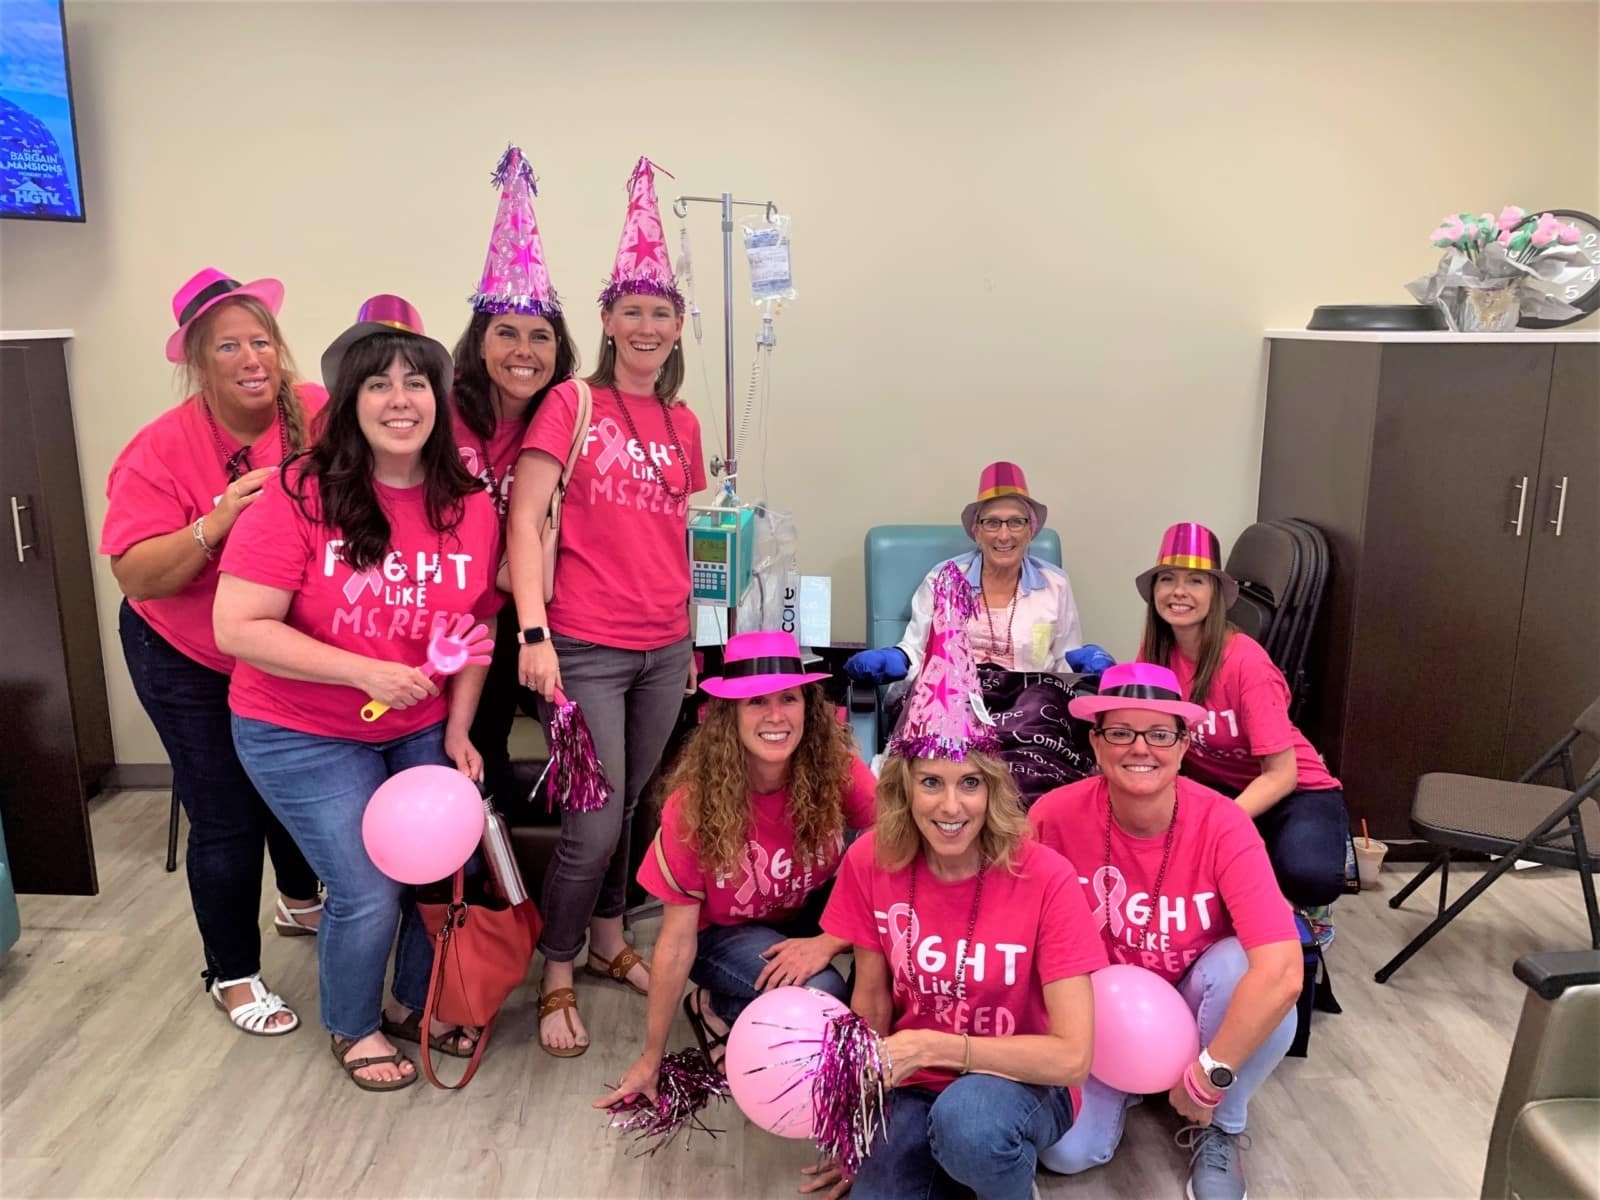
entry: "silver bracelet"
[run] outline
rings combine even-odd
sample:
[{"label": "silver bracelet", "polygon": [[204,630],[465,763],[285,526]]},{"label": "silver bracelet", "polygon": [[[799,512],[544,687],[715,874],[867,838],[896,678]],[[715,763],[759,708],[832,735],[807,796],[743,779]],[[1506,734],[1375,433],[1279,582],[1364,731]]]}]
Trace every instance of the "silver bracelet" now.
[{"label": "silver bracelet", "polygon": [[204,534],[203,525],[203,515],[193,523],[192,532],[195,541],[203,551],[208,560],[213,559],[215,551],[209,545]]}]

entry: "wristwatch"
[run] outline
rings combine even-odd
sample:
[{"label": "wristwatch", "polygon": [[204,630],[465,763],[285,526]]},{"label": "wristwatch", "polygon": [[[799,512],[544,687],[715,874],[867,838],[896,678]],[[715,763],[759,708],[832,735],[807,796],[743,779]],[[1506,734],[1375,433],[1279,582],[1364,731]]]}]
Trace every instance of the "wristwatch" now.
[{"label": "wristwatch", "polygon": [[1235,1073],[1233,1068],[1212,1058],[1207,1049],[1202,1048],[1199,1055],[1199,1063],[1211,1086],[1223,1092],[1235,1083]]},{"label": "wristwatch", "polygon": [[547,627],[539,626],[534,626],[522,630],[518,633],[517,640],[520,645],[532,645],[547,641],[550,637],[550,631]]}]

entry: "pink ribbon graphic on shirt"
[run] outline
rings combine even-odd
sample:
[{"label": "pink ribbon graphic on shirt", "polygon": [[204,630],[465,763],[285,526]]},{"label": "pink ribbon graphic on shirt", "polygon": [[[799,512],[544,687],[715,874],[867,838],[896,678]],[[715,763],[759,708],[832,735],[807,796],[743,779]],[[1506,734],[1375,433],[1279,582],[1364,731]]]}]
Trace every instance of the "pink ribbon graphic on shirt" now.
[{"label": "pink ribbon graphic on shirt", "polygon": [[626,463],[628,459],[628,439],[616,421],[610,417],[604,417],[596,424],[595,428],[601,440],[602,448],[595,465],[597,473],[604,475],[613,463]]},{"label": "pink ribbon graphic on shirt", "polygon": [[363,593],[369,590],[376,596],[381,596],[383,587],[383,579],[379,568],[375,566],[360,572],[353,572],[343,587],[343,593],[349,603],[355,603]]},{"label": "pink ribbon graphic on shirt", "polygon": [[890,906],[885,915],[888,939],[887,954],[895,978],[903,974],[914,995],[914,977],[908,957],[908,945],[915,947],[920,941],[920,926],[918,917],[908,904],[897,903]]},{"label": "pink ribbon graphic on shirt", "polygon": [[746,877],[735,894],[734,903],[746,906],[758,892],[763,896],[771,895],[772,888],[771,881],[767,874],[770,858],[768,850],[757,843],[751,842],[746,846]]},{"label": "pink ribbon graphic on shirt", "polygon": [[1107,865],[1096,870],[1091,879],[1091,885],[1099,904],[1091,915],[1099,929],[1109,924],[1113,937],[1120,936],[1126,924],[1122,909],[1123,902],[1127,895],[1127,885],[1119,870],[1113,866]]}]

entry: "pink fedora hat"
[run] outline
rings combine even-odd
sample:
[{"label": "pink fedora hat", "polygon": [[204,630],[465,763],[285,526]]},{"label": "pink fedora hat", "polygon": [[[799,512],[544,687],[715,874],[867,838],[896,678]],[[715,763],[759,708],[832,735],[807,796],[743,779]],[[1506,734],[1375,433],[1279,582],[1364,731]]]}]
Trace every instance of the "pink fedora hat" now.
[{"label": "pink fedora hat", "polygon": [[792,634],[780,631],[757,631],[734,635],[727,644],[722,676],[704,679],[700,685],[710,696],[730,700],[757,697],[827,679],[828,672],[808,673],[804,671],[799,648]]},{"label": "pink fedora hat", "polygon": [[1208,528],[1198,523],[1186,522],[1172,525],[1164,533],[1156,565],[1136,576],[1136,586],[1141,597],[1151,603],[1154,579],[1165,569],[1177,569],[1203,571],[1212,575],[1219,583],[1225,608],[1231,608],[1238,596],[1238,585],[1224,569],[1218,537]]},{"label": "pink fedora hat", "polygon": [[173,297],[172,307],[178,328],[169,338],[166,347],[166,356],[169,362],[180,363],[184,361],[184,341],[188,330],[195,320],[217,304],[229,298],[252,297],[259,300],[275,317],[280,310],[284,296],[284,287],[278,279],[266,278],[243,284],[213,267],[207,267],[198,272],[180,287]]},{"label": "pink fedora hat", "polygon": [[1139,709],[1174,715],[1193,725],[1206,718],[1207,712],[1204,707],[1183,700],[1177,678],[1169,668],[1152,663],[1132,662],[1109,667],[1101,677],[1098,695],[1076,697],[1069,702],[1069,712],[1075,719],[1092,720],[1102,713],[1120,709]]},{"label": "pink fedora hat", "polygon": [[453,379],[454,369],[450,353],[441,343],[425,334],[421,315],[409,301],[393,294],[380,294],[370,298],[362,304],[355,323],[338,336],[322,355],[321,366],[324,388],[332,390],[345,354],[357,341],[374,334],[399,332],[413,335],[425,342],[425,352],[439,370],[448,387]]},{"label": "pink fedora hat", "polygon": [[1045,525],[1048,511],[1045,505],[1032,498],[1022,469],[1012,462],[997,461],[984,467],[980,474],[977,498],[962,510],[961,524],[970,537],[976,538],[976,522],[983,505],[990,501],[1005,498],[1018,499],[1033,515],[1033,533],[1037,534]]}]

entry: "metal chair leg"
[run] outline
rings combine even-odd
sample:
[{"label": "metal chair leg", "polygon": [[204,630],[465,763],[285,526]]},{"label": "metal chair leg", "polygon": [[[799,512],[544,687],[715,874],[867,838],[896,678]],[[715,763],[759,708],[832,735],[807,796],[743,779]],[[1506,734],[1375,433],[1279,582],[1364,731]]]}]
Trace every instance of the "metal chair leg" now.
[{"label": "metal chair leg", "polygon": [[170,873],[175,872],[177,867],[177,854],[179,827],[180,803],[175,785],[172,790],[170,806],[165,870]]},{"label": "metal chair leg", "polygon": [[1595,787],[1600,787],[1600,776],[1595,781],[1550,813],[1543,822],[1493,864],[1489,871],[1452,905],[1438,916],[1373,976],[1377,983],[1384,983],[1408,960],[1496,880],[1515,865],[1516,860],[1530,847],[1540,842],[1552,829],[1570,816]]},{"label": "metal chair leg", "polygon": [[1449,851],[1441,851],[1420,871],[1397,892],[1388,902],[1391,908],[1398,909],[1409,896],[1443,864],[1448,863]]}]

